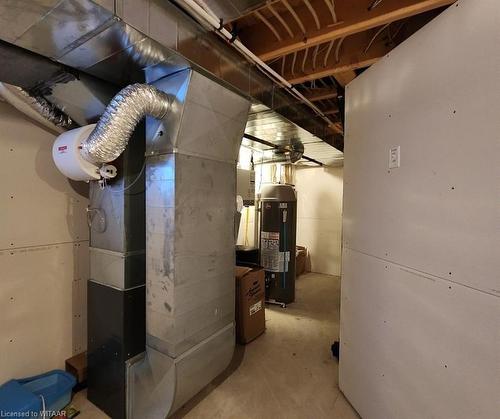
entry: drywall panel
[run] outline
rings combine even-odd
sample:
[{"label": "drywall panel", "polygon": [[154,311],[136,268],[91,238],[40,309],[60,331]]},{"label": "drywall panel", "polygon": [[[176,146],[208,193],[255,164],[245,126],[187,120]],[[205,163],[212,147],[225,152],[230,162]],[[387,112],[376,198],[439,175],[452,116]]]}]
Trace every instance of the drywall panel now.
[{"label": "drywall panel", "polygon": [[86,222],[82,215],[86,213],[87,199],[73,189],[78,188],[83,191],[87,186],[83,182],[73,183],[59,173],[52,160],[52,145],[55,138],[53,134],[26,119],[21,113],[6,103],[0,102],[0,179],[0,195],[1,199],[0,212],[0,249],[5,249],[76,241],[81,240],[88,240],[88,230]]},{"label": "drywall panel", "polygon": [[[347,86],[345,154],[344,242],[345,246],[496,295],[500,295],[498,250],[500,246],[499,221],[500,119],[499,115],[500,91],[499,75],[500,71],[500,8],[497,0],[463,0],[455,4]],[[400,145],[400,168],[389,169],[389,149]]]},{"label": "drywall panel", "polygon": [[86,349],[86,282],[88,278],[88,232],[85,209],[87,202],[84,186],[78,193],[63,175],[59,173],[52,162],[51,151],[54,135],[27,119],[19,112],[5,103],[0,103],[0,216],[0,383],[11,378],[36,374],[55,368],[63,368],[65,359]]},{"label": "drywall panel", "polygon": [[297,167],[295,175],[295,186],[297,193],[298,206],[297,227],[297,245],[302,245],[308,248],[312,272],[322,273],[332,275],[340,275],[341,266],[342,210],[343,177],[342,168],[318,167]]},{"label": "drywall panel", "polygon": [[497,324],[500,317],[500,305],[497,297],[460,285],[345,248],[343,271],[341,305],[341,346],[340,381],[341,389],[363,418],[387,419],[392,418],[418,419],[479,418],[491,419],[497,417],[500,410],[498,391],[500,387],[500,329]]},{"label": "drywall panel", "polygon": [[[347,86],[346,94],[346,128],[344,174],[344,242],[341,321],[340,388],[364,418],[490,418],[498,416],[499,365],[500,271],[499,247],[500,195],[500,140],[500,87],[498,76],[500,72],[500,4],[495,0],[461,0],[451,7]],[[397,146],[399,150],[399,167],[391,167],[390,152],[393,148],[394,166],[398,166]]]},{"label": "drywall panel", "polygon": [[56,368],[64,368],[64,360],[76,353],[86,349],[86,340],[85,329],[82,324],[86,317],[84,300],[86,291],[86,279],[82,274],[87,269],[80,265],[79,252],[86,252],[86,243],[67,243],[61,244],[0,251],[0,270],[2,274],[0,282],[0,384],[11,378],[33,375]]}]

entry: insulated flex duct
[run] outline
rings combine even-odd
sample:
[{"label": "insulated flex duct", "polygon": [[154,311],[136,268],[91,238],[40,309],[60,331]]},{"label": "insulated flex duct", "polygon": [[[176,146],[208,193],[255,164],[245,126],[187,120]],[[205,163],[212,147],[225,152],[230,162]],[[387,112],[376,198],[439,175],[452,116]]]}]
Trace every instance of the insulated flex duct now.
[{"label": "insulated flex duct", "polygon": [[94,129],[82,146],[82,155],[86,160],[96,164],[106,163],[115,160],[126,148],[128,141],[139,121],[147,115],[160,119],[164,117],[169,108],[168,96],[152,86],[144,84],[132,84],[123,89],[116,95],[108,106]]}]

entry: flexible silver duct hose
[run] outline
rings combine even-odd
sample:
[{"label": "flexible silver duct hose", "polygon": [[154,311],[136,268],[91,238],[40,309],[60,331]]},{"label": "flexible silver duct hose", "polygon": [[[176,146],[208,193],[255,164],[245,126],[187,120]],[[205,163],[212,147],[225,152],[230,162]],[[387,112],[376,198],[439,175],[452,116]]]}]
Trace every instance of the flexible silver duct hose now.
[{"label": "flexible silver duct hose", "polygon": [[[30,117],[44,124],[50,128],[59,132],[63,132],[72,126],[73,122],[69,116],[65,114],[58,108],[49,102],[44,98],[40,96],[32,96],[26,91],[19,87],[5,83],[0,83],[0,95],[9,103]],[[22,106],[24,103],[28,108]]]},{"label": "flexible silver duct hose", "polygon": [[161,119],[166,115],[170,105],[168,95],[152,86],[145,84],[132,84],[121,90],[112,100],[89,137],[82,145],[81,153],[84,159],[95,164],[99,164],[113,161],[124,151],[135,128],[142,118],[148,115]]}]

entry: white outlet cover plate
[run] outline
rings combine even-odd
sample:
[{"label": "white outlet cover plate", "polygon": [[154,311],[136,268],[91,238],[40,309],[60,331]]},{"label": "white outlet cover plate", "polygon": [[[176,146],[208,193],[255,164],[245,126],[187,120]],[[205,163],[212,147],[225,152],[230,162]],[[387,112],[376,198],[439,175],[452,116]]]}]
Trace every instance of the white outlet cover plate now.
[{"label": "white outlet cover plate", "polygon": [[400,166],[400,146],[395,146],[390,148],[389,153],[389,169],[399,168]]}]

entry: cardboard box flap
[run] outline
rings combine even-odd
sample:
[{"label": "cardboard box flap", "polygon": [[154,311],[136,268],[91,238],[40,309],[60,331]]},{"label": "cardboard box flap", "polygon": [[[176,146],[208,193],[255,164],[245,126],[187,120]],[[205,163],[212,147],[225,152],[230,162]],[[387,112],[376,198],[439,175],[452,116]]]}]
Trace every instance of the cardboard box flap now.
[{"label": "cardboard box flap", "polygon": [[235,275],[238,280],[245,276],[247,274],[252,271],[252,268],[246,267],[236,266],[236,268]]}]

